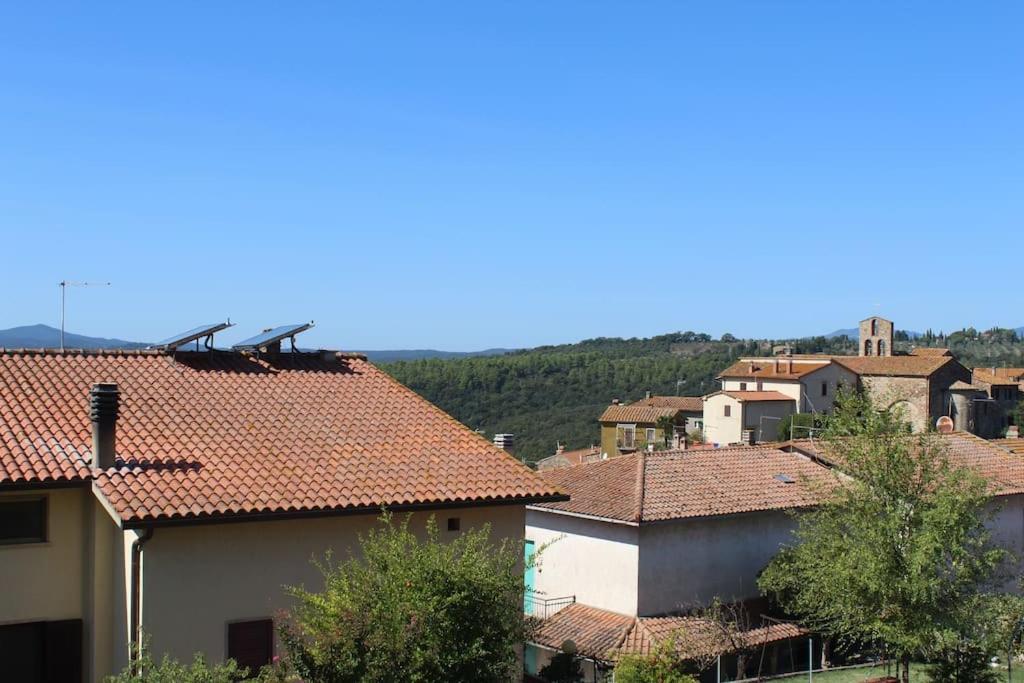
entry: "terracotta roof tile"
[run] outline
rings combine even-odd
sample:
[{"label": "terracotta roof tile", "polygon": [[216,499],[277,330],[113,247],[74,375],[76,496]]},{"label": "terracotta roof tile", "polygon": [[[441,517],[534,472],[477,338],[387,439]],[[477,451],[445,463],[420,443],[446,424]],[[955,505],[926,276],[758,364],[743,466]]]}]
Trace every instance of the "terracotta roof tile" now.
[{"label": "terracotta roof tile", "polygon": [[85,480],[90,476],[91,427],[87,397],[93,382],[117,382],[121,399],[117,430],[119,466],[98,474],[95,483],[119,516],[127,522],[222,515],[348,509],[546,499],[558,492],[514,459],[356,355],[284,354],[269,361],[234,353],[178,353],[175,359],[161,352],[14,352],[0,352],[0,485]]},{"label": "terracotta roof tile", "polygon": [[930,356],[935,357],[952,356],[951,351],[947,348],[923,347],[916,347],[910,351],[910,355],[915,356]]},{"label": "terracotta roof tile", "polygon": [[[678,634],[679,655],[686,659],[709,654],[724,654],[729,650],[715,635],[713,627],[707,621],[691,616],[633,617],[576,603],[564,608],[543,621],[533,639],[536,644],[558,650],[565,640],[571,640],[576,644],[578,652],[585,657],[611,662],[625,654],[650,655],[659,644]],[[805,636],[807,632],[794,624],[778,623],[746,631],[744,641],[751,647]]]},{"label": "terracotta roof tile", "polygon": [[[1024,458],[1019,457],[1001,445],[1001,440],[987,441],[972,434],[961,432],[936,435],[945,442],[949,459],[953,465],[969,468],[988,480],[990,493],[997,496],[1024,493]],[[828,454],[827,445],[819,440],[798,440],[790,442],[790,446],[798,451],[835,465],[838,469],[842,469],[842,463]]]},{"label": "terracotta roof tile", "polygon": [[972,381],[976,383],[982,383],[990,385],[1009,386],[1016,385],[1024,382],[1024,368],[974,368],[972,371]]},{"label": "terracotta roof tile", "polygon": [[651,396],[651,397],[639,400],[631,404],[635,406],[646,406],[664,408],[672,408],[686,412],[696,412],[701,413],[703,410],[703,398],[699,396]]},{"label": "terracotta roof tile", "polygon": [[664,417],[675,418],[681,410],[676,408],[664,407],[656,407],[633,404],[626,405],[618,404],[609,405],[599,418],[599,422],[639,423],[650,424],[656,423],[659,418]]},{"label": "terracotta roof tile", "polygon": [[921,356],[910,355],[906,356],[838,356],[832,357],[835,361],[860,375],[875,376],[902,376],[925,377],[930,376],[949,363],[958,363],[955,358],[948,356]]},{"label": "terracotta roof tile", "polygon": [[[829,486],[835,476],[826,468],[806,458],[773,448],[757,447],[642,452],[607,460],[541,472],[542,477],[571,496],[569,501],[540,504],[537,509],[551,509],[633,523],[803,507],[815,504],[817,500],[811,481]],[[785,483],[779,475],[786,475],[793,483]]]},{"label": "terracotta roof tile", "polygon": [[759,357],[742,359],[736,362],[720,374],[718,378],[739,378],[781,380],[795,380],[830,365],[831,359],[827,356],[811,361],[785,357]]},{"label": "terracotta roof tile", "polygon": [[1024,438],[1004,438],[1000,439],[993,439],[988,442],[1010,452],[1019,455],[1024,455]]}]

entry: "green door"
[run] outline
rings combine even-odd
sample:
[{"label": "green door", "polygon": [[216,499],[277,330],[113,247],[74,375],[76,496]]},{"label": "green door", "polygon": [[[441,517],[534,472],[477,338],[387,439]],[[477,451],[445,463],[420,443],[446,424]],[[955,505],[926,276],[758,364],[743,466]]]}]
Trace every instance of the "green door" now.
[{"label": "green door", "polygon": [[535,546],[534,542],[526,539],[524,551],[524,583],[525,587],[524,596],[524,613],[529,614],[533,614],[533,594],[535,587],[535,569],[532,565],[532,561],[535,553]]}]

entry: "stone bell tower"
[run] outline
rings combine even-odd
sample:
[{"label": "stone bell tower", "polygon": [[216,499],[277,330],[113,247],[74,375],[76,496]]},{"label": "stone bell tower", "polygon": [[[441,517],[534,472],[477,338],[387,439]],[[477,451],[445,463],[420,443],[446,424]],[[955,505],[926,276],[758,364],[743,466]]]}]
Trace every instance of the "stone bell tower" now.
[{"label": "stone bell tower", "polygon": [[859,356],[891,356],[893,351],[894,331],[893,322],[880,317],[874,316],[860,322],[859,329]]}]

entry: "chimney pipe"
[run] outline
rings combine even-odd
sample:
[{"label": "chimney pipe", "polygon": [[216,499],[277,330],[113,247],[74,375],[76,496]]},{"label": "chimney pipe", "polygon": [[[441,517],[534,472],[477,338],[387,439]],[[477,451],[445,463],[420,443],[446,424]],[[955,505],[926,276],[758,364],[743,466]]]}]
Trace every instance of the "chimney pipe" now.
[{"label": "chimney pipe", "polygon": [[119,406],[119,392],[117,383],[95,383],[90,392],[90,415],[92,423],[92,469],[97,470],[103,470],[113,467],[115,463],[116,447],[116,423]]}]

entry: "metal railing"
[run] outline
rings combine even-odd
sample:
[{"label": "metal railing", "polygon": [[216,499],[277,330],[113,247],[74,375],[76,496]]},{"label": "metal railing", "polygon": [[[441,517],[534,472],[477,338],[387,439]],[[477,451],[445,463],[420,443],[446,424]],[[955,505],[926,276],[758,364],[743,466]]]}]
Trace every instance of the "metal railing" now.
[{"label": "metal railing", "polygon": [[528,591],[524,598],[524,612],[529,615],[543,619],[548,618],[563,608],[569,605],[574,604],[576,600],[575,595],[550,598],[543,598],[532,592]]}]

